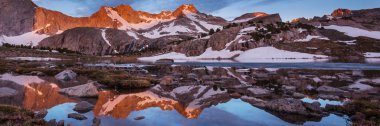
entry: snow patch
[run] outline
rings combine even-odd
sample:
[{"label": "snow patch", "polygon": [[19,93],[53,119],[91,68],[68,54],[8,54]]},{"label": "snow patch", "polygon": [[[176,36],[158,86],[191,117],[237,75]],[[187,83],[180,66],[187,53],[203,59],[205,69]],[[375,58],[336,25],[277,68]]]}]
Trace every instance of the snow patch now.
[{"label": "snow patch", "polygon": [[238,23],[247,22],[253,19],[256,19],[254,18],[244,18],[246,19],[242,19],[231,21],[234,23]]},{"label": "snow patch", "polygon": [[240,30],[240,33],[245,32],[249,32],[256,31],[256,28],[258,27],[252,26],[250,27],[248,27]]},{"label": "snow patch", "polygon": [[188,12],[184,12],[185,16],[194,21],[197,22],[207,29],[213,29],[215,30],[219,28],[222,28],[222,26],[218,25],[211,24],[205,21],[200,20],[196,17],[200,15],[195,14],[197,13]]},{"label": "snow patch", "polygon": [[367,58],[380,58],[380,52],[368,52],[364,53],[364,56]]},{"label": "snow patch", "polygon": [[348,26],[343,26],[332,25],[328,26],[324,26],[325,29],[331,29],[336,30],[340,32],[342,32],[349,36],[353,37],[357,37],[362,36],[368,37],[376,39],[380,39],[380,31],[370,31],[362,29],[352,27]]},{"label": "snow patch", "polygon": [[159,28],[152,30],[153,31],[143,33],[144,36],[150,38],[159,38],[164,36],[175,35],[180,35],[177,33],[182,32],[189,32],[193,31],[184,26],[180,25],[175,25],[174,21],[167,26],[162,27],[164,28]]},{"label": "snow patch", "polygon": [[[287,59],[292,59],[293,61],[291,62],[309,62],[314,60],[315,59],[328,58],[328,56],[322,55],[307,54],[307,53],[294,52],[283,50],[277,49],[273,47],[258,47],[260,48],[251,49],[244,52],[234,59],[237,61],[242,62],[275,62],[276,59],[283,59],[278,61],[281,62],[286,62]],[[300,60],[294,60],[296,59],[302,59]],[[312,59],[310,60],[304,60],[306,59]]]},{"label": "snow patch", "polygon": [[0,36],[0,46],[4,43],[12,44],[17,45],[24,45],[29,46],[29,45],[33,46],[37,46],[39,42],[48,37],[50,36],[45,34],[39,34],[35,32],[37,31],[33,31],[33,32],[24,33],[24,34],[17,36],[6,36],[4,35]]},{"label": "snow patch", "polygon": [[101,34],[106,43],[110,46],[112,46],[108,39],[106,37],[106,30],[104,29],[102,29],[102,34]]},{"label": "snow patch", "polygon": [[319,36],[308,35],[305,39],[299,39],[294,41],[299,42],[308,42],[312,40],[313,39],[330,40],[328,38]]},{"label": "snow patch", "polygon": [[132,37],[136,39],[136,40],[140,40],[139,39],[138,35],[134,32],[130,31],[127,31],[127,34]]}]

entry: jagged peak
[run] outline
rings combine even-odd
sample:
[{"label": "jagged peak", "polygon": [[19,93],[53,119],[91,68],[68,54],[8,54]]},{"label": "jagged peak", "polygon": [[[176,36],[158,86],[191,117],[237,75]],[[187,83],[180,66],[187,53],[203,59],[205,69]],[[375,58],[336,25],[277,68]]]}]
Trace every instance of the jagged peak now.
[{"label": "jagged peak", "polygon": [[176,17],[181,15],[185,13],[198,13],[198,11],[196,7],[192,4],[184,4],[182,5],[176,9],[173,13],[174,17],[175,15]]},{"label": "jagged peak", "polygon": [[337,8],[339,9],[334,10],[331,14],[331,16],[336,17],[343,17],[350,16],[352,13],[353,12],[349,9]]}]

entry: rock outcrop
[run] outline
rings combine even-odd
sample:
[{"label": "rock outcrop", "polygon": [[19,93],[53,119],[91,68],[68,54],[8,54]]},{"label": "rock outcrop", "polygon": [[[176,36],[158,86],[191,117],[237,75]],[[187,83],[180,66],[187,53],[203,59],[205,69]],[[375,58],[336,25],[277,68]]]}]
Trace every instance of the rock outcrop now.
[{"label": "rock outcrop", "polygon": [[253,13],[248,13],[240,16],[234,19],[232,22],[236,23],[240,23],[249,21],[255,18],[262,17],[270,15],[269,14],[262,12],[255,12]]},{"label": "rock outcrop", "polygon": [[331,16],[336,17],[346,17],[351,16],[352,13],[351,10],[347,9],[336,9],[338,10],[334,10],[331,14]]},{"label": "rock outcrop", "polygon": [[77,76],[77,74],[71,70],[65,70],[61,72],[54,77],[58,80],[69,81],[75,79]]},{"label": "rock outcrop", "polygon": [[75,105],[74,109],[73,110],[78,112],[81,113],[85,113],[91,111],[94,107],[95,106],[90,103],[86,101],[83,101]]},{"label": "rock outcrop", "polygon": [[61,48],[67,49],[72,51],[79,52],[83,54],[92,55],[103,55],[127,52],[131,52],[133,45],[138,42],[132,37],[130,37],[126,31],[111,29],[86,28],[85,28],[76,28],[65,31],[61,34],[52,36],[41,41],[39,45],[40,47]]},{"label": "rock outcrop", "polygon": [[0,3],[0,35],[13,36],[20,35],[24,33],[33,31],[33,23],[35,12],[35,7],[38,7],[30,0],[1,0]]},{"label": "rock outcrop", "polygon": [[61,93],[68,94],[66,95],[77,97],[97,97],[99,92],[98,91],[97,87],[95,86],[95,82],[91,82],[87,84],[86,84],[73,87],[72,87],[61,89],[58,91]]}]

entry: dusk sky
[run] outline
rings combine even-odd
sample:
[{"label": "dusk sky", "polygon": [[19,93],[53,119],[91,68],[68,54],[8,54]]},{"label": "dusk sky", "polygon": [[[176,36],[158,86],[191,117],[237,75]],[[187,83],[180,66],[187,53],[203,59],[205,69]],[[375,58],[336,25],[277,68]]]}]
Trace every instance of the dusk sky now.
[{"label": "dusk sky", "polygon": [[380,0],[32,0],[39,6],[54,10],[60,11],[68,15],[77,17],[90,15],[96,11],[102,6],[116,6],[122,4],[129,4],[136,10],[140,10],[154,13],[158,13],[163,10],[168,10],[172,11],[182,4],[194,4],[200,12],[222,17],[228,20],[230,20],[245,13],[256,12],[279,13],[285,22],[294,18],[303,17],[310,18],[314,16],[321,16],[330,13],[337,8],[359,9],[376,8],[380,7]]}]

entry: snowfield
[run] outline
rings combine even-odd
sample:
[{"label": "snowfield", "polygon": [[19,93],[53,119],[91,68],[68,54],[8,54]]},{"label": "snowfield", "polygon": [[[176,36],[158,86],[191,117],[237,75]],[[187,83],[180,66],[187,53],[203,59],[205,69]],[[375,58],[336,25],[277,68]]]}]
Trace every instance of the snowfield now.
[{"label": "snowfield", "polygon": [[364,56],[367,58],[380,58],[380,52],[366,52],[368,53],[364,53]]},{"label": "snowfield", "polygon": [[[318,55],[305,53],[286,51],[287,50],[282,50],[272,47],[258,47],[260,48],[251,49],[244,52],[234,59],[239,62],[284,62],[293,60],[301,62],[303,61],[301,60],[312,61],[316,59],[325,59],[329,57],[324,55]],[[308,59],[310,60],[305,60]]]},{"label": "snowfield", "polygon": [[305,39],[299,39],[294,41],[297,42],[308,42],[312,40],[313,39],[330,40],[329,39],[325,37],[319,36],[308,35]]},{"label": "snowfield", "polygon": [[[138,58],[138,60],[148,62],[154,62],[161,59],[172,59],[176,62],[189,62],[193,61],[200,62],[204,62],[205,60],[209,62],[219,62],[215,59],[233,59],[238,62],[258,62],[262,63],[269,62],[269,63],[274,62],[308,62],[323,61],[327,61],[328,56],[322,55],[317,55],[304,53],[287,51],[274,48],[275,47],[261,47],[259,48],[251,49],[244,52],[242,51],[232,51],[226,50],[216,51],[209,48],[202,54],[199,56],[189,57],[184,54],[175,52],[148,57],[144,57]],[[214,59],[214,60],[209,59]]]},{"label": "snowfield", "polygon": [[0,47],[3,43],[7,43],[17,45],[23,45],[30,46],[28,45],[37,46],[39,42],[48,37],[49,37],[49,35],[43,34],[39,34],[34,31],[35,32],[30,32],[17,36],[0,36]]},{"label": "snowfield", "polygon": [[368,37],[376,39],[380,39],[380,31],[370,31],[362,29],[346,26],[339,26],[335,25],[332,25],[328,26],[324,26],[325,29],[331,29],[336,30],[340,32],[342,32],[349,36],[353,37],[357,37],[362,36]]},{"label": "snowfield", "polygon": [[[177,33],[182,32],[188,32],[193,31],[188,28],[184,26],[180,25],[175,25],[175,22],[170,23],[168,26],[161,27],[163,28],[159,28],[152,30],[153,31],[143,33],[144,36],[150,38],[159,38],[164,36],[175,35],[180,35]],[[161,33],[165,33],[166,34],[161,34]]]}]

